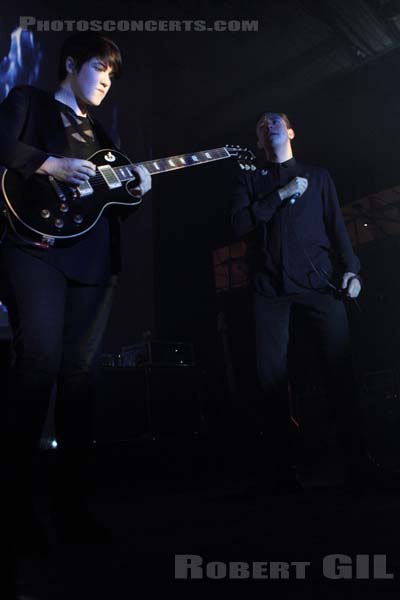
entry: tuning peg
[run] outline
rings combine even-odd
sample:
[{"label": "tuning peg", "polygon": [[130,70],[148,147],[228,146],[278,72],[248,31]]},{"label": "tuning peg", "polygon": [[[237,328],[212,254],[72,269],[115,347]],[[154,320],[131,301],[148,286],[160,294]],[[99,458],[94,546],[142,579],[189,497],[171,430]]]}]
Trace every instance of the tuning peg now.
[{"label": "tuning peg", "polygon": [[251,168],[252,171],[255,171],[256,169],[256,167],[253,163],[250,168]]},{"label": "tuning peg", "polygon": [[246,164],[245,167],[246,170],[250,170],[250,166]]},{"label": "tuning peg", "polygon": [[239,161],[239,165],[242,170],[245,169],[245,166],[241,163]]}]

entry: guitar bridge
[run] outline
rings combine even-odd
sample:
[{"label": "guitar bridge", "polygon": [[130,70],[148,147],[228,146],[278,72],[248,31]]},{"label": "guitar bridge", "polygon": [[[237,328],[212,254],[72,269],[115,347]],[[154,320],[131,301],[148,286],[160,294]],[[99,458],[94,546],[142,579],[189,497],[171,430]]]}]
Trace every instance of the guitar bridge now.
[{"label": "guitar bridge", "polygon": [[84,197],[92,194],[93,193],[93,189],[89,181],[86,181],[86,182],[79,184],[78,189],[80,197]]},{"label": "guitar bridge", "polygon": [[120,180],[112,167],[108,165],[98,167],[98,171],[100,172],[109,188],[109,189],[113,189],[123,186]]}]

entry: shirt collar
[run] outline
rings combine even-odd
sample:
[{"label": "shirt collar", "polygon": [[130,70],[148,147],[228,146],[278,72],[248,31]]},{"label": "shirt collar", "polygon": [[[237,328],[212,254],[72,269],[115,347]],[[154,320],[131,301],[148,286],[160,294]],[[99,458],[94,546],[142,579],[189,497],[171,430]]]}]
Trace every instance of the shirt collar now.
[{"label": "shirt collar", "polygon": [[264,167],[269,169],[278,167],[287,168],[295,167],[297,163],[296,159],[293,157],[282,163],[280,163],[269,161],[265,159],[264,162]]},{"label": "shirt collar", "polygon": [[74,110],[68,105],[55,98],[55,100],[58,104],[60,106],[60,110],[65,110],[63,111],[70,114],[77,119],[84,121],[86,118],[93,125],[94,125],[94,121],[92,117],[89,112],[90,111],[87,111],[86,116],[84,116],[76,114]]}]

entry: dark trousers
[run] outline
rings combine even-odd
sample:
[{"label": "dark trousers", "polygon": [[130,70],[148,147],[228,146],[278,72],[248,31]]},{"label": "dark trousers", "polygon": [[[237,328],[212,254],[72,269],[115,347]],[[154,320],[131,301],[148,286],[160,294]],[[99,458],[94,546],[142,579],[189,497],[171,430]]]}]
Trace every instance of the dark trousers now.
[{"label": "dark trousers", "polygon": [[255,292],[254,303],[256,330],[256,343],[258,375],[268,404],[266,429],[270,445],[270,452],[275,454],[276,462],[289,460],[291,437],[290,416],[288,396],[288,355],[289,335],[296,336],[296,317],[301,315],[307,324],[307,337],[311,337],[316,345],[317,352],[327,393],[335,418],[338,432],[348,463],[356,462],[363,451],[357,405],[357,397],[352,364],[347,313],[343,301],[330,294],[311,292],[298,295],[278,297],[267,297]]},{"label": "dark trousers", "polygon": [[75,469],[70,459],[87,451],[91,442],[91,383],[93,370],[110,312],[114,286],[92,286],[84,285],[68,280],[60,271],[23,251],[12,248],[0,248],[0,298],[8,308],[13,337],[13,359],[9,383],[7,428],[5,439],[8,439],[8,452],[17,453],[18,460],[17,467],[21,481],[28,472],[31,461],[39,446],[42,429],[45,421],[53,388],[57,385],[57,395],[55,409],[55,424],[60,456],[66,455],[70,463],[70,473]]}]

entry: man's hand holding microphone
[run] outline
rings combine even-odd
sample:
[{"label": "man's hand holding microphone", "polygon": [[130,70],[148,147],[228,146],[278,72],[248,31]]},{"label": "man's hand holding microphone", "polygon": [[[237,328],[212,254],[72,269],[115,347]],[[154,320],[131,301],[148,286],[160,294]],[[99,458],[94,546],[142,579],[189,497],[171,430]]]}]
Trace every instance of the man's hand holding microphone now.
[{"label": "man's hand holding microphone", "polygon": [[289,199],[293,205],[297,198],[301,197],[307,189],[308,185],[308,179],[304,177],[296,176],[287,184],[278,190],[279,195],[282,201]]}]

